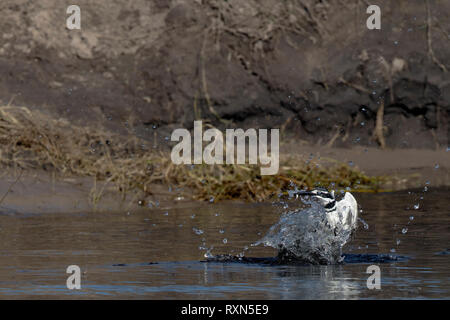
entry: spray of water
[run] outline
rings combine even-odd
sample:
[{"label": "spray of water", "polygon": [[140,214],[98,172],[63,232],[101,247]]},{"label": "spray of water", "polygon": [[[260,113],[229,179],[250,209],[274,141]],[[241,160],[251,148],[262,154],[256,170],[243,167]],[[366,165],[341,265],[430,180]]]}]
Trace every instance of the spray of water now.
[{"label": "spray of water", "polygon": [[264,237],[253,245],[259,245],[261,244],[275,248],[279,251],[278,258],[281,262],[296,261],[313,264],[337,264],[343,262],[342,251],[342,247],[347,243],[351,236],[352,231],[338,223],[336,226],[330,227],[325,210],[322,205],[314,201],[306,199],[301,200],[307,207],[287,211],[282,214],[278,223],[272,226]]}]

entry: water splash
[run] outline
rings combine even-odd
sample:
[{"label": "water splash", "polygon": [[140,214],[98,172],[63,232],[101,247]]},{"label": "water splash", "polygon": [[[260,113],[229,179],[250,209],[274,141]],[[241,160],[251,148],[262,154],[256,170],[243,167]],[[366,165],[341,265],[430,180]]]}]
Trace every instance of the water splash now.
[{"label": "water splash", "polygon": [[197,235],[201,235],[205,232],[203,230],[195,228],[194,226],[192,229]]},{"label": "water splash", "polygon": [[358,217],[358,219],[363,225],[364,229],[368,230],[369,228],[369,226],[367,222],[365,221],[360,217]]},{"label": "water splash", "polygon": [[288,211],[282,214],[278,223],[272,226],[265,237],[253,245],[263,245],[272,247],[279,250],[278,259],[283,260],[297,260],[308,263],[315,264],[336,264],[342,262],[342,248],[350,238],[351,234],[350,230],[345,230],[340,223],[335,228],[331,228],[328,222],[325,209],[315,201],[302,199],[302,202],[310,206],[306,208]]},{"label": "water splash", "polygon": [[206,251],[204,255],[205,258],[208,259],[212,259],[214,258],[214,254],[213,256],[212,251],[214,247],[213,246],[210,248],[201,248],[203,249],[207,250]]}]

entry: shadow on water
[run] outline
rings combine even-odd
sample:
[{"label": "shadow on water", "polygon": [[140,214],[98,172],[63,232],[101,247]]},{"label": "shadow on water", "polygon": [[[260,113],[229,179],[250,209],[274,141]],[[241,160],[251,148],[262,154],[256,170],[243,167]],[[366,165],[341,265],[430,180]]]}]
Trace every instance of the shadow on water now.
[{"label": "shadow on water", "polygon": [[[450,238],[448,207],[449,189],[437,189],[425,192],[378,194],[355,194],[362,211],[361,215],[368,225],[367,229],[361,224],[352,239],[344,248],[344,262],[337,265],[303,265],[296,263],[281,264],[276,260],[277,251],[269,247],[251,245],[262,238],[267,231],[280,218],[280,211],[270,204],[245,204],[235,203],[209,204],[189,204],[177,207],[118,213],[40,214],[0,213],[0,298],[134,298],[255,299],[325,299],[450,298],[449,248]],[[66,270],[69,265],[79,265],[82,271],[81,290],[67,290],[66,285],[67,275]],[[373,264],[379,265],[381,272],[381,290],[368,290],[367,285],[367,267]],[[212,256],[205,260],[205,252],[211,252]]]},{"label": "shadow on water", "polygon": [[[307,263],[293,259],[294,260],[281,260],[276,257],[263,257],[257,258],[241,256],[225,255],[217,255],[200,262],[212,263],[210,262],[231,263],[256,264],[269,265],[295,265],[300,266],[311,265]],[[382,263],[388,263],[404,261],[408,259],[408,257],[400,256],[389,254],[348,254],[344,253],[342,262],[339,264],[360,263],[373,263],[377,264]]]}]

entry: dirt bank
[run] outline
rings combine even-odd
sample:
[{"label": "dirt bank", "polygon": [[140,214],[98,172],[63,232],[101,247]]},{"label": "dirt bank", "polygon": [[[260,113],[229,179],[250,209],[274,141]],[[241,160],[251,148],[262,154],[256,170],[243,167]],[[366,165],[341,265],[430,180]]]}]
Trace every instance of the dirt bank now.
[{"label": "dirt bank", "polygon": [[0,6],[2,36],[0,40],[0,104],[14,103],[42,110],[80,124],[101,122],[119,132],[130,130],[131,123],[135,134],[161,144],[174,127],[192,128],[194,118],[208,120],[217,127],[280,127],[286,137],[304,140],[315,144],[339,147],[352,146],[355,140],[360,145],[376,147],[380,142],[375,133],[377,114],[382,103],[384,108],[379,128],[389,148],[442,148],[449,144],[450,83],[449,79],[450,59],[449,25],[450,3],[446,1],[378,1],[382,14],[381,30],[366,29],[367,5],[364,1],[347,2],[335,0],[265,1],[171,0],[164,1],[84,0],[76,1],[82,11],[82,29],[71,31],[65,28],[66,8],[73,2],[66,0],[3,0]]}]

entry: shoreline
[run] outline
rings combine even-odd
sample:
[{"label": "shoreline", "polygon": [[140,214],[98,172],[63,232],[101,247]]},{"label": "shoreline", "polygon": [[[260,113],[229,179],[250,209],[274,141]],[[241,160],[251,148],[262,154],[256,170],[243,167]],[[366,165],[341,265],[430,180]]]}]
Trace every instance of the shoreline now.
[{"label": "shoreline", "polygon": [[397,180],[393,186],[394,191],[415,188],[422,186],[429,180],[429,185],[437,187],[450,185],[450,152],[445,147],[438,150],[422,149],[385,149],[373,148],[361,146],[356,146],[352,148],[332,148],[317,146],[299,146],[292,143],[286,143],[281,146],[281,154],[289,149],[292,154],[301,152],[309,157],[327,159],[331,159],[346,163],[352,162],[354,167],[359,169],[367,175],[384,176],[392,176]]},{"label": "shoreline", "polygon": [[[20,170],[11,168],[4,170],[0,178],[0,199],[4,198],[0,205],[0,214],[21,213],[53,213],[108,212],[140,210],[146,208],[161,209],[196,204],[209,203],[206,201],[194,200],[192,190],[178,190],[173,186],[166,184],[152,183],[149,192],[145,197],[139,190],[131,190],[125,196],[117,191],[117,187],[105,181],[97,181],[92,177],[86,177],[66,176],[42,170],[24,170],[21,175]],[[450,153],[444,150],[424,150],[404,149],[390,150],[370,149],[357,147],[350,149],[326,148],[310,146],[301,146],[302,154],[296,153],[301,148],[286,144],[281,145],[282,151],[288,148],[292,153],[282,156],[311,157],[319,162],[332,159],[343,162],[352,161],[354,166],[366,174],[387,176],[391,178],[381,190],[390,192],[427,187],[431,188],[446,187],[450,186]],[[226,201],[245,201],[240,198]],[[439,164],[438,168],[434,167]]]}]

